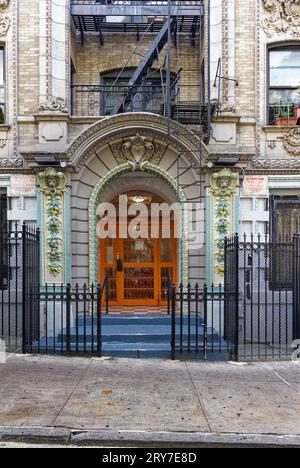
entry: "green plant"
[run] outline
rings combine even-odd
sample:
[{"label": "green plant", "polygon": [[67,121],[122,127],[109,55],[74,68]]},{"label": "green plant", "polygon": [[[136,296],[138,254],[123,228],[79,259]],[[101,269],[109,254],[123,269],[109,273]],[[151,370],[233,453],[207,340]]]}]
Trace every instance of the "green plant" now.
[{"label": "green plant", "polygon": [[274,104],[274,107],[275,119],[289,119],[293,118],[293,111],[295,106],[293,102],[289,101],[279,101],[281,102]]}]

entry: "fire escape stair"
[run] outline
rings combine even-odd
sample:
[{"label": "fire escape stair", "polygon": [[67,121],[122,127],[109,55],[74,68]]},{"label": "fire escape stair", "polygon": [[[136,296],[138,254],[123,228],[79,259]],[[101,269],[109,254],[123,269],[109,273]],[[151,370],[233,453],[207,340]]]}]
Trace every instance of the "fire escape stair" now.
[{"label": "fire escape stair", "polygon": [[[145,54],[141,59],[139,64],[128,83],[129,88],[126,95],[122,96],[118,100],[111,113],[112,116],[121,112],[126,101],[130,96],[135,87],[140,84],[144,76],[146,76],[148,71],[154,63],[158,58],[160,53],[163,49],[167,43],[168,39],[169,24],[166,21],[163,26],[151,44],[149,48]],[[176,18],[172,18],[171,23],[171,32],[173,32],[175,28],[176,22]]]}]

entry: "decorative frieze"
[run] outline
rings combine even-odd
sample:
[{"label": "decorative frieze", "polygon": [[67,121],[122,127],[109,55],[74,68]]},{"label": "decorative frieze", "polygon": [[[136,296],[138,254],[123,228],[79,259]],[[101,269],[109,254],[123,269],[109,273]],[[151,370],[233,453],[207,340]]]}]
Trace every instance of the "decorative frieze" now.
[{"label": "decorative frieze", "polygon": [[41,207],[42,211],[41,215],[43,227],[42,232],[44,237],[42,245],[44,246],[43,258],[44,282],[49,283],[61,284],[65,282],[65,272],[64,247],[65,243],[64,232],[64,208],[66,181],[64,174],[52,168],[47,168],[45,171],[39,174],[39,181],[42,198]]},{"label": "decorative frieze", "polygon": [[273,38],[274,35],[284,33],[296,39],[300,38],[300,0],[262,0],[263,7],[266,13],[266,15],[261,22],[261,26],[268,38]]},{"label": "decorative frieze", "polygon": [[252,167],[256,169],[263,169],[267,170],[270,169],[285,170],[289,170],[300,169],[300,159],[258,159],[254,159],[251,163]]},{"label": "decorative frieze", "polygon": [[225,239],[232,234],[234,230],[235,210],[235,199],[240,176],[228,169],[223,169],[222,171],[213,174],[211,178],[210,188],[211,200],[211,270],[212,282],[215,284],[223,284],[224,280],[225,266],[225,259],[224,255]]},{"label": "decorative frieze", "polygon": [[40,110],[45,111],[68,113],[68,109],[66,103],[66,101],[62,98],[49,97],[45,102],[41,104],[40,109]]},{"label": "decorative frieze", "polygon": [[1,158],[0,161],[0,168],[22,168],[23,166],[23,158]]}]

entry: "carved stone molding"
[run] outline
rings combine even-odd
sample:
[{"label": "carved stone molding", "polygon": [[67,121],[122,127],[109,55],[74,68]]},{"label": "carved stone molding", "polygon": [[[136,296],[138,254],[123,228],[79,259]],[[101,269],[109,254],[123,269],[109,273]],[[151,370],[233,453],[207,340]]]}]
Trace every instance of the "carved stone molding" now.
[{"label": "carved stone molding", "polygon": [[262,160],[258,159],[260,160],[252,160],[252,164],[251,164],[253,168],[262,169],[272,169],[283,170],[300,169],[300,159],[297,160],[293,159],[266,159]]},{"label": "carved stone molding", "polygon": [[300,155],[300,128],[298,127],[293,129],[282,137],[283,143],[283,145],[288,154],[295,157],[295,156],[299,157]]},{"label": "carved stone molding", "polygon": [[0,0],[0,12],[6,10],[9,5],[9,0]]},{"label": "carved stone molding", "polygon": [[66,182],[65,175],[62,173],[57,171],[53,168],[48,168],[39,174],[40,190],[47,195],[55,194],[56,195],[61,195],[65,190]]},{"label": "carved stone molding", "polygon": [[[122,141],[133,136],[133,133],[139,131],[151,141],[157,142],[163,146],[172,146],[183,155],[188,154],[190,163],[195,165],[197,156],[200,152],[200,146],[202,147],[201,152],[204,161],[209,155],[209,151],[203,142],[191,132],[181,125],[174,122],[171,123],[170,134],[168,132],[168,127],[165,118],[156,115],[141,113],[142,114],[120,114],[106,118],[93,125],[81,133],[69,147],[66,153],[66,155],[75,166],[79,169],[89,160],[100,147]],[[117,151],[123,157],[123,148],[118,147],[111,151]],[[180,143],[172,137],[172,135],[182,135]],[[161,147],[158,152],[161,151]]]},{"label": "carved stone molding", "polygon": [[135,168],[141,167],[143,163],[148,162],[154,164],[158,164],[166,148],[167,147],[150,139],[138,133],[136,135],[126,139],[122,142],[111,144],[110,147],[113,152],[118,164],[122,164],[126,162],[133,162]]},{"label": "carved stone molding", "polygon": [[23,158],[15,158],[11,159],[5,158],[1,158],[0,161],[0,168],[19,168],[23,167]]},{"label": "carved stone molding", "polygon": [[6,36],[9,30],[11,22],[10,17],[7,15],[5,15],[0,13],[0,37],[2,37]]},{"label": "carved stone molding", "polygon": [[286,33],[295,38],[300,38],[300,0],[262,0],[263,7],[266,13],[266,15],[260,25],[270,39],[277,34]]},{"label": "carved stone molding", "polygon": [[211,190],[214,195],[228,195],[234,193],[238,184],[239,176],[237,173],[233,173],[228,169],[224,169],[219,172],[212,175],[211,180]]},{"label": "carved stone molding", "polygon": [[48,99],[47,100],[47,101],[40,106],[40,110],[45,111],[53,111],[65,113],[68,113],[68,109],[65,100],[61,98],[52,97]]}]

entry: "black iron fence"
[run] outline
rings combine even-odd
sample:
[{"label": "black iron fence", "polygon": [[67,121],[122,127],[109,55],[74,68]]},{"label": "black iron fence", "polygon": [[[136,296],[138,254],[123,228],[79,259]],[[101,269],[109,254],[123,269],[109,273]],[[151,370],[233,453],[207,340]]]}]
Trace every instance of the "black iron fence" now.
[{"label": "black iron fence", "polygon": [[[295,340],[300,339],[300,304],[299,300],[300,282],[300,236],[295,236],[291,239],[271,241],[266,237],[253,235],[249,237],[245,236],[240,239],[236,236],[226,242],[225,253],[225,321],[225,337],[233,342],[236,349],[236,355],[241,359],[272,359],[291,358]],[[227,293],[236,289],[236,295],[232,294],[229,300]]]},{"label": "black iron fence", "polygon": [[1,262],[0,275],[0,339],[4,341],[8,351],[24,350],[24,332],[27,326],[26,319],[27,311],[29,307],[28,300],[29,287],[32,289],[37,289],[39,282],[39,260],[40,256],[39,245],[39,230],[33,226],[22,225],[22,226],[16,224],[0,232],[0,258]]},{"label": "black iron fence", "polygon": [[38,290],[30,290],[27,297],[28,308],[27,308],[25,337],[26,347],[23,352],[31,353],[93,355],[102,356],[102,313],[108,314],[108,296],[107,292],[108,280],[107,277],[102,285],[85,285],[81,287],[77,284],[73,289],[70,284],[61,286],[45,284]]},{"label": "black iron fence", "polygon": [[[168,300],[171,317],[171,340],[170,349],[173,359],[180,355],[213,358],[218,354],[220,359],[289,359],[294,351],[295,340],[300,340],[300,236],[275,241],[253,235],[248,238],[236,236],[225,241],[225,272],[224,285],[214,286],[182,285],[177,289],[174,284],[168,287]],[[107,277],[102,285],[80,286],[62,285],[41,285],[39,276],[40,260],[39,230],[31,226],[15,225],[0,232],[0,254],[1,258],[0,281],[0,339],[4,340],[8,350],[35,353],[94,354],[100,356],[102,352],[102,315],[108,313],[109,283]]]},{"label": "black iron fence", "polygon": [[208,288],[206,284],[202,290],[197,283],[193,288],[190,284],[186,288],[181,284],[177,292],[175,285],[171,286],[169,294],[170,299],[169,306],[172,316],[171,347],[171,356],[173,360],[178,356],[183,355],[201,357],[207,359],[218,354],[225,359],[233,358],[235,351],[230,341],[225,339],[225,329],[224,314],[225,294],[222,285],[216,286],[212,285]]}]

